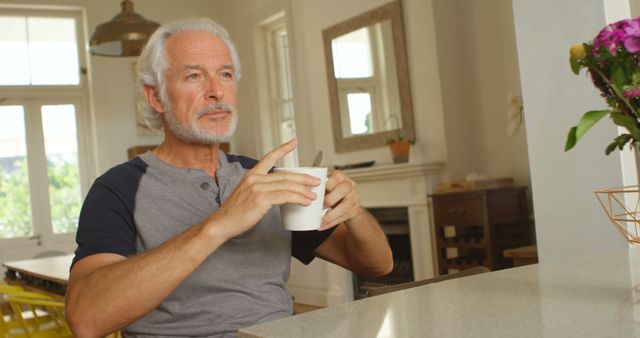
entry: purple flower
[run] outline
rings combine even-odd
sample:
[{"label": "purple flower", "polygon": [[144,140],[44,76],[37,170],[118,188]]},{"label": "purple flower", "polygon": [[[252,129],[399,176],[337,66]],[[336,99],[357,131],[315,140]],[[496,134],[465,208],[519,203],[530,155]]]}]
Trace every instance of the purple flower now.
[{"label": "purple flower", "polygon": [[631,99],[640,97],[640,88],[633,88],[626,90],[623,94],[623,96],[627,98],[631,98]]},{"label": "purple flower", "polygon": [[634,53],[640,51],[640,22],[638,18],[634,20],[628,19],[619,21],[606,26],[599,33],[594,40],[592,54],[598,56],[602,47],[607,48],[612,55],[616,57],[622,45],[629,53]]},{"label": "purple flower", "polygon": [[628,37],[624,40],[624,45],[627,50],[631,53],[634,53],[640,51],[640,37],[635,36],[631,37],[632,36]]},{"label": "purple flower", "polygon": [[636,37],[640,36],[640,24],[638,21],[632,20],[627,20],[627,24],[625,28],[624,26],[624,31],[627,36],[634,36]]},{"label": "purple flower", "polygon": [[593,47],[593,54],[597,56],[599,51],[602,47],[606,47],[610,51],[612,55],[616,55],[622,39],[624,36],[624,31],[618,29],[619,23],[614,23],[607,26],[601,30],[594,40]]}]

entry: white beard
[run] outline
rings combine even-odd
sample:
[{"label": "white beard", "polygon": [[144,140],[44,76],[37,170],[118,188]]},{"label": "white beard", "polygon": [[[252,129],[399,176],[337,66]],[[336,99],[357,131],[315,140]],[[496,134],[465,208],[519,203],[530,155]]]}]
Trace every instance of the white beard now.
[{"label": "white beard", "polygon": [[[233,106],[221,102],[216,104],[211,104],[195,114],[194,119],[188,124],[182,123],[177,120],[170,109],[166,109],[164,113],[164,118],[170,130],[181,140],[188,143],[210,145],[228,142],[234,134],[238,121],[237,115]],[[223,133],[218,133],[208,130],[199,127],[197,122],[201,116],[212,110],[223,110],[231,114],[231,120],[227,129]]]}]

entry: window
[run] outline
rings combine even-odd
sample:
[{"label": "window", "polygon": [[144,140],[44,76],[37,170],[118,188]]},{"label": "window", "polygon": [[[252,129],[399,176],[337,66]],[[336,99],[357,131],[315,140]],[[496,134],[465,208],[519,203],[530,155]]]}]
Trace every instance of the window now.
[{"label": "window", "polygon": [[32,230],[31,204],[29,190],[27,166],[26,139],[26,130],[24,120],[24,110],[22,106],[0,106],[0,118],[3,122],[0,126],[0,183],[0,229],[0,234],[4,237],[22,237],[31,236]]},{"label": "window", "polygon": [[23,15],[0,15],[0,51],[0,75],[0,85],[79,85],[79,75],[78,50],[75,19],[62,17],[47,17]]},{"label": "window", "polygon": [[393,71],[386,64],[392,65],[396,62],[385,62],[393,57],[389,51],[384,50],[383,45],[384,34],[390,31],[390,20],[359,29],[332,40],[332,48],[334,64],[334,74],[336,78],[339,105],[342,123],[343,137],[371,134],[386,129],[384,123],[392,113],[390,105],[395,98],[388,94],[398,92],[393,88],[388,88],[390,81],[386,81]]},{"label": "window", "polygon": [[372,63],[372,48],[369,34],[370,28],[364,27],[335,39],[332,42],[332,46],[334,65],[334,73],[337,79],[348,78],[368,78],[373,77],[374,73]]},{"label": "window", "polygon": [[90,130],[85,110],[88,95],[85,81],[82,75],[83,54],[78,46],[84,46],[82,33],[82,17],[80,11],[62,11],[0,8],[0,68],[0,129],[0,241],[37,239],[39,244],[49,239],[72,236],[76,229],[82,198],[87,189],[89,176],[88,156],[91,142]]},{"label": "window", "polygon": [[[276,132],[274,136],[277,144],[281,144],[290,140],[296,137],[296,131],[294,102],[291,77],[291,68],[287,29],[284,15],[264,26],[265,38],[265,42],[268,47],[268,67],[270,70],[271,100],[272,111],[270,119],[273,123]],[[297,149],[290,154],[284,157],[281,162],[281,165],[287,167],[294,167],[298,165],[298,152]]]}]

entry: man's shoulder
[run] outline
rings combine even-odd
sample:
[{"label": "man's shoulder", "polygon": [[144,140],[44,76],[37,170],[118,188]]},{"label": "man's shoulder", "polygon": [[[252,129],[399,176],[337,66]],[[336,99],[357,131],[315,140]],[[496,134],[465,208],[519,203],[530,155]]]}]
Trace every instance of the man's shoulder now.
[{"label": "man's shoulder", "polygon": [[145,172],[148,166],[149,165],[139,157],[135,157],[135,158],[115,166],[111,168],[101,175],[96,181],[108,184],[122,184],[123,181],[138,180]]},{"label": "man's shoulder", "polygon": [[259,161],[255,159],[246,156],[231,154],[225,154],[227,159],[227,160],[230,164],[235,162],[239,163],[242,167],[243,168],[248,170],[253,168]]}]

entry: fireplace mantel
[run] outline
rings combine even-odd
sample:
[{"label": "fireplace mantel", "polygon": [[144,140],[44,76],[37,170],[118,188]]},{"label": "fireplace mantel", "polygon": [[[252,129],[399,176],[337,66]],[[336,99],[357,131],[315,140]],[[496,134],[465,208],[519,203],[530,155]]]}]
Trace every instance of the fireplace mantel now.
[{"label": "fireplace mantel", "polygon": [[351,178],[359,182],[382,180],[401,178],[407,178],[420,176],[439,175],[443,165],[439,163],[433,164],[404,164],[384,165],[355,169],[343,170]]},{"label": "fireplace mantel", "polygon": [[430,210],[428,195],[432,193],[440,180],[442,164],[437,163],[433,164],[398,164],[348,170],[344,172],[356,182],[361,201],[361,205],[366,208],[391,207],[407,207],[409,215],[409,228],[411,239],[411,248],[414,270],[414,276],[416,280],[434,277],[436,271],[432,229],[432,218]]}]

